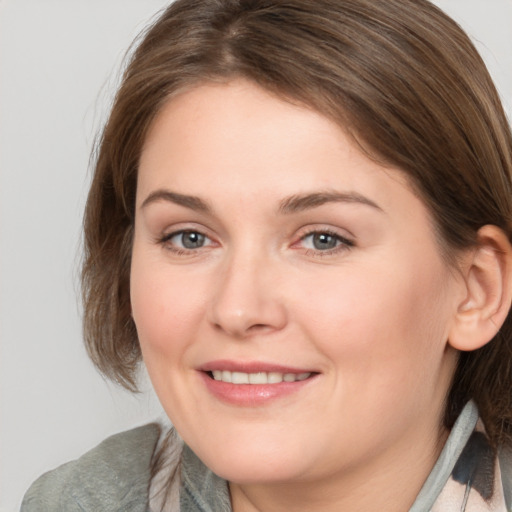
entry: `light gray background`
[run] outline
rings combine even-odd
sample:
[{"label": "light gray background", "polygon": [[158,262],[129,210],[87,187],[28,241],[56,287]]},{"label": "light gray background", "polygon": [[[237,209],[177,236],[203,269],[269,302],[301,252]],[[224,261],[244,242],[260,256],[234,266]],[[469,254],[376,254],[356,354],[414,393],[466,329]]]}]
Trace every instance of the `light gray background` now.
[{"label": "light gray background", "polygon": [[[88,361],[82,348],[76,280],[81,215],[88,182],[88,158],[95,135],[101,125],[114,90],[124,51],[133,38],[167,1],[163,0],[0,0],[0,473],[0,512],[13,512],[18,509],[22,494],[33,480],[43,472],[79,455],[110,434],[163,416],[146,380],[143,393],[134,397],[103,381]],[[438,4],[454,17],[469,31],[487,62],[502,95],[510,118],[512,113],[512,0],[437,0]]]}]

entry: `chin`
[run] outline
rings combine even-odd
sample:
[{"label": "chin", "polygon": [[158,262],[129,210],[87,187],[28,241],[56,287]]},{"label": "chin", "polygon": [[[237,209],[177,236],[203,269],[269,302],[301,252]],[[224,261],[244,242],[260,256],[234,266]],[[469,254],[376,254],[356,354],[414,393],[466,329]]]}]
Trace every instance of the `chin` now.
[{"label": "chin", "polygon": [[301,474],[301,466],[305,463],[301,451],[292,449],[288,450],[283,449],[283,443],[275,443],[274,446],[248,443],[237,443],[232,445],[224,445],[220,453],[210,451],[207,446],[203,451],[199,446],[197,451],[192,448],[201,459],[214,473],[228,481],[240,484],[281,482],[294,480]]},{"label": "chin", "polygon": [[207,465],[216,474],[227,481],[242,485],[243,484],[264,484],[290,482],[298,479],[297,467],[290,467],[286,464],[277,463],[272,464],[266,461],[246,461],[242,463],[233,461],[232,463]]}]

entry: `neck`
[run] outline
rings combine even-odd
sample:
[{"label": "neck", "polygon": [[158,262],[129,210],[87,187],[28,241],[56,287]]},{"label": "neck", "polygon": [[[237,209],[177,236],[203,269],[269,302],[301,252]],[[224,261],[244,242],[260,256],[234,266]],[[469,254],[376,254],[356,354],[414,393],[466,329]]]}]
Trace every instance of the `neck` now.
[{"label": "neck", "polygon": [[233,512],[282,512],[292,510],[298,512],[316,510],[327,512],[343,510],[348,512],[355,511],[362,512],[378,510],[382,512],[405,512],[409,510],[439,455],[448,434],[446,430],[433,429],[421,436],[407,436],[390,449],[360,466],[346,469],[327,478],[305,479],[294,482],[262,484],[243,484],[229,483]]}]

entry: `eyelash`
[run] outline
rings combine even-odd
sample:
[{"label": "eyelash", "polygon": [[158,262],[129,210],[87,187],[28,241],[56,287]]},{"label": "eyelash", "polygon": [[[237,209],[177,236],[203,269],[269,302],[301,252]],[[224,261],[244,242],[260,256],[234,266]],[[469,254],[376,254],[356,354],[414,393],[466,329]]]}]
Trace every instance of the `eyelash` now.
[{"label": "eyelash", "polygon": [[[354,242],[348,238],[344,237],[332,230],[326,229],[315,229],[309,231],[301,236],[298,241],[294,245],[300,242],[304,242],[307,238],[316,235],[326,235],[335,239],[337,243],[335,247],[326,250],[314,249],[309,248],[304,251],[307,256],[318,257],[325,257],[349,250],[355,246]],[[185,256],[195,254],[206,246],[194,248],[182,248],[169,243],[176,236],[187,234],[196,234],[211,242],[210,238],[199,230],[189,229],[183,229],[166,234],[158,239],[157,242],[173,253],[179,256]],[[212,244],[208,244],[207,247]]]},{"label": "eyelash", "polygon": [[166,234],[157,240],[157,242],[173,253],[179,256],[184,256],[191,255],[198,252],[204,246],[193,249],[191,248],[181,248],[169,243],[171,239],[179,235],[190,234],[196,234],[202,236],[205,240],[209,240],[211,242],[210,238],[199,230],[191,229],[183,229]]},{"label": "eyelash", "polygon": [[331,249],[324,250],[316,249],[306,249],[306,255],[309,256],[322,258],[340,253],[349,250],[355,246],[354,241],[342,236],[338,233],[332,230],[326,229],[313,229],[300,237],[300,242],[302,242],[309,237],[316,235],[327,235],[334,238],[338,244]]}]

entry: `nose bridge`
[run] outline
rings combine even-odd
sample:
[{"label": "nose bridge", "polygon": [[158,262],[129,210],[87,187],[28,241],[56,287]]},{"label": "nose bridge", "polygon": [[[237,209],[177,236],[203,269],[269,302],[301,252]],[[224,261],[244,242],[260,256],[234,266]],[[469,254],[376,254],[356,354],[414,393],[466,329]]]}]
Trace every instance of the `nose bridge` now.
[{"label": "nose bridge", "polygon": [[277,270],[276,263],[266,250],[260,248],[256,249],[248,244],[244,247],[233,248],[225,260],[216,280],[216,290],[212,297],[210,307],[210,321],[219,329],[233,336],[242,338],[256,332],[269,332],[283,328],[286,322],[286,312],[274,279]]}]

